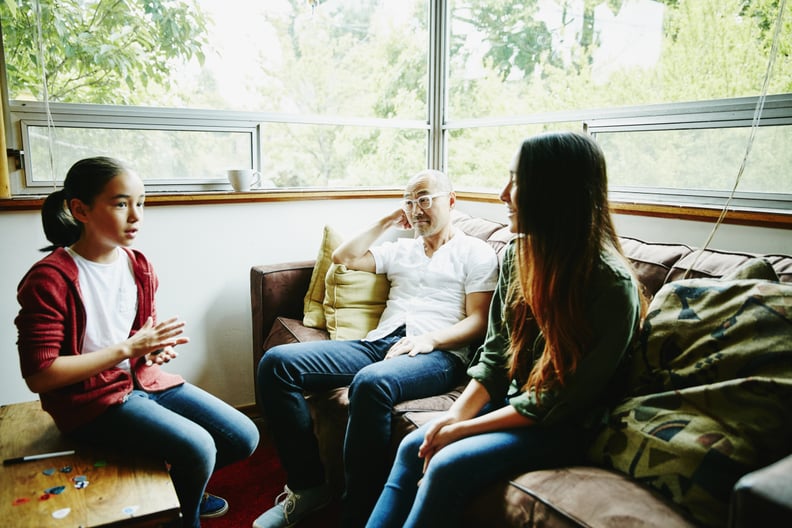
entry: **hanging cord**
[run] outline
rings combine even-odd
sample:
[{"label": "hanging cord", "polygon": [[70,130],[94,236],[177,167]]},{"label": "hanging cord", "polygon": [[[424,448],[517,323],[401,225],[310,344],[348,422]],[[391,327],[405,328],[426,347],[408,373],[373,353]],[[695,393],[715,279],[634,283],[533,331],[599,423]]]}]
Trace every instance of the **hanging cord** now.
[{"label": "hanging cord", "polygon": [[727,213],[730,204],[733,199],[747,163],[754,141],[765,103],[771,74],[777,53],[780,32],[786,0],[781,0],[777,18],[770,53],[761,91],[754,114],[750,132],[746,147],[745,153],[733,186],[724,206],[705,243],[698,251],[696,256],[684,274],[683,278],[687,278],[708,247]]},{"label": "hanging cord", "polygon": [[41,8],[39,0],[34,0],[35,16],[38,43],[38,57],[40,65],[46,118],[47,122],[48,150],[51,180],[54,190],[57,186],[56,179],[54,147],[55,143],[55,130],[54,121],[51,113],[49,97],[47,75],[44,50],[44,43],[42,27],[42,19]]}]

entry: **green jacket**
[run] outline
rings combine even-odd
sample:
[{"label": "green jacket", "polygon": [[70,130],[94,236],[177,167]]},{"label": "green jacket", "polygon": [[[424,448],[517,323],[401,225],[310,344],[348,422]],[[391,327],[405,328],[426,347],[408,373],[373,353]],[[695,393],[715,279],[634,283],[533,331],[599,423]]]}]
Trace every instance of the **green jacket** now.
[{"label": "green jacket", "polygon": [[[638,287],[619,255],[603,252],[600,262],[594,269],[591,282],[587,286],[587,314],[592,335],[591,347],[579,363],[576,372],[566,376],[564,387],[543,393],[540,406],[534,391],[523,392],[520,387],[525,380],[518,382],[509,378],[511,318],[505,303],[510,282],[517,279],[515,260],[515,244],[514,240],[505,250],[499,281],[490,306],[487,335],[477,354],[477,359],[468,370],[468,375],[483,384],[494,403],[508,398],[509,402],[520,414],[534,419],[539,424],[550,425],[569,419],[578,421],[583,425],[600,418],[610,384],[617,381],[614,377],[638,329],[640,306]],[[544,339],[541,333],[534,339],[533,360],[537,359],[543,350]]]}]

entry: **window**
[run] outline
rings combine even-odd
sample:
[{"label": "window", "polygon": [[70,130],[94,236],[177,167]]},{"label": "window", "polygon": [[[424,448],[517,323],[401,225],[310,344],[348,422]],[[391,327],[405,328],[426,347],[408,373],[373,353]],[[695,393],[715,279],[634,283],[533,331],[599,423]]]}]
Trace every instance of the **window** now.
[{"label": "window", "polygon": [[[792,23],[775,0],[528,0],[518,3],[501,0],[238,0],[232,10],[224,0],[187,0],[110,3],[76,0],[30,2],[0,3],[14,147],[24,151],[25,168],[11,182],[15,194],[37,193],[86,152],[121,154],[138,166],[151,190],[225,190],[224,170],[242,165],[260,168],[269,188],[399,187],[409,175],[426,166],[447,170],[458,189],[490,192],[499,188],[521,138],[545,130],[587,130],[597,138],[608,156],[612,195],[624,200],[717,206],[724,203],[740,170],[768,72],[767,98],[734,204],[749,209],[792,210],[792,181],[784,170],[792,161],[788,146],[792,136]],[[34,36],[40,29],[49,52],[38,60]],[[45,65],[50,100],[46,101],[37,62]],[[88,75],[88,65],[101,73]]]},{"label": "window", "polygon": [[[594,134],[607,155],[612,194],[626,200],[722,205],[733,184],[744,156],[758,98],[762,90],[780,8],[776,1],[697,0],[692,2],[637,0],[605,1],[531,1],[518,3],[489,0],[449,0],[449,41],[447,122],[447,168],[456,180],[484,189],[499,185],[521,137],[546,130],[585,129]],[[792,160],[792,154],[784,145],[792,142],[792,56],[792,28],[788,10],[778,38],[778,49],[768,82],[768,98],[749,161],[738,187],[742,207],[792,209],[792,180],[785,169]]]},{"label": "window", "polygon": [[[49,127],[47,121],[37,120],[39,112],[17,112],[21,117],[32,113],[33,119],[23,117],[20,122],[25,148],[24,164],[25,188],[35,193],[50,192],[53,185],[60,184],[71,165],[79,159],[99,154],[104,154],[129,161],[138,173],[145,176],[146,185],[152,190],[176,190],[185,185],[204,190],[217,190],[229,186],[224,172],[227,168],[256,166],[257,122],[223,123],[217,114],[203,113],[190,118],[186,116],[166,124],[160,115],[142,112],[143,122],[133,123],[128,112],[119,119],[97,122],[92,107],[85,114],[56,111],[54,118],[59,125]],[[68,106],[68,110],[75,111],[74,106]]]},{"label": "window", "polygon": [[[72,162],[91,154],[113,155],[131,162],[151,191],[230,189],[223,172],[228,168],[259,167],[268,187],[284,188],[398,186],[411,174],[427,166],[429,129],[427,114],[429,53],[428,0],[336,0],[321,2],[313,9],[306,0],[238,0],[231,6],[224,0],[152,0],[122,3],[75,0],[0,3],[10,104],[14,126],[8,136],[22,153],[22,170],[11,181],[14,193],[41,194],[42,187],[61,181]],[[36,36],[41,31],[46,52],[41,56]]]},{"label": "window", "polygon": [[761,127],[757,128],[750,155],[746,159],[746,146],[752,131],[749,125],[755,114],[755,99],[695,103],[695,113],[685,104],[661,106],[663,113],[641,118],[606,118],[590,121],[589,128],[608,155],[609,179],[612,194],[650,202],[670,202],[680,204],[696,204],[720,207],[724,205],[739,175],[738,191],[730,204],[733,208],[777,210],[789,209],[792,190],[787,168],[792,161],[792,153],[787,146],[792,136],[792,119],[789,115],[792,98],[785,96],[771,96],[765,102]]}]

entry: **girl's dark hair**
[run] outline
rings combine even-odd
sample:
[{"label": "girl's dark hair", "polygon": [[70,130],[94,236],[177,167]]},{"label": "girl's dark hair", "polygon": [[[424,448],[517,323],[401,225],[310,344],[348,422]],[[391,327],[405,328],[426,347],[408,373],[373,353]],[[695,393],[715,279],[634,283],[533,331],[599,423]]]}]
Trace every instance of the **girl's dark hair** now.
[{"label": "girl's dark hair", "polygon": [[76,198],[90,207],[110,180],[119,174],[128,171],[125,165],[116,159],[101,156],[81,160],[75,163],[69,170],[64,181],[63,188],[48,195],[43,204],[41,212],[44,232],[46,237],[52,244],[40,250],[51,251],[57,248],[72,245],[78,240],[82,232],[82,224],[73,217],[69,209],[70,200]]},{"label": "girl's dark hair", "polygon": [[[605,156],[595,140],[587,134],[573,132],[543,133],[525,140],[522,144],[516,173],[517,191],[518,231],[526,235],[517,241],[519,295],[514,297],[514,327],[520,330],[535,328],[533,332],[515,330],[512,345],[512,374],[537,392],[563,384],[568,374],[575,371],[590,344],[592,329],[587,326],[585,314],[585,295],[592,272],[604,250],[624,256],[610,213]],[[537,328],[544,333],[545,347],[539,359],[533,365],[531,344]]]}]

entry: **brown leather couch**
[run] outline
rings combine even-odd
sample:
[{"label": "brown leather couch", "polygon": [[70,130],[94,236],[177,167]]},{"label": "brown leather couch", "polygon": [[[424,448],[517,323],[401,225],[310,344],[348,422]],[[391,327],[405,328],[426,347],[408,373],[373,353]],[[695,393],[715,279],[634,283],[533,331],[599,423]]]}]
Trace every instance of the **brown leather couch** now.
[{"label": "brown leather couch", "polygon": [[[653,490],[618,472],[590,465],[528,472],[494,486],[476,499],[466,510],[465,525],[488,527],[659,527],[668,528],[697,525],[671,502]],[[271,347],[280,344],[329,338],[326,331],[302,326],[303,300],[308,288],[314,260],[252,267],[250,278],[251,292],[254,372],[262,355]],[[696,264],[687,277],[721,277],[757,254],[709,250],[697,259],[693,248],[680,244],[650,243],[624,236],[621,241],[648,293],[653,296],[663,284],[682,278],[694,259]],[[773,465],[745,476],[733,489],[729,526],[792,526],[792,459],[791,455]],[[307,394],[329,479],[339,494],[343,488],[342,445],[348,402],[345,387],[320,394]],[[400,403],[393,410],[394,450],[403,436],[447,408],[459,394],[461,388],[434,397]],[[458,213],[453,222],[464,231],[488,242],[500,254],[512,235],[504,224]],[[782,282],[792,282],[792,257],[783,255],[763,255],[772,265]]]}]

